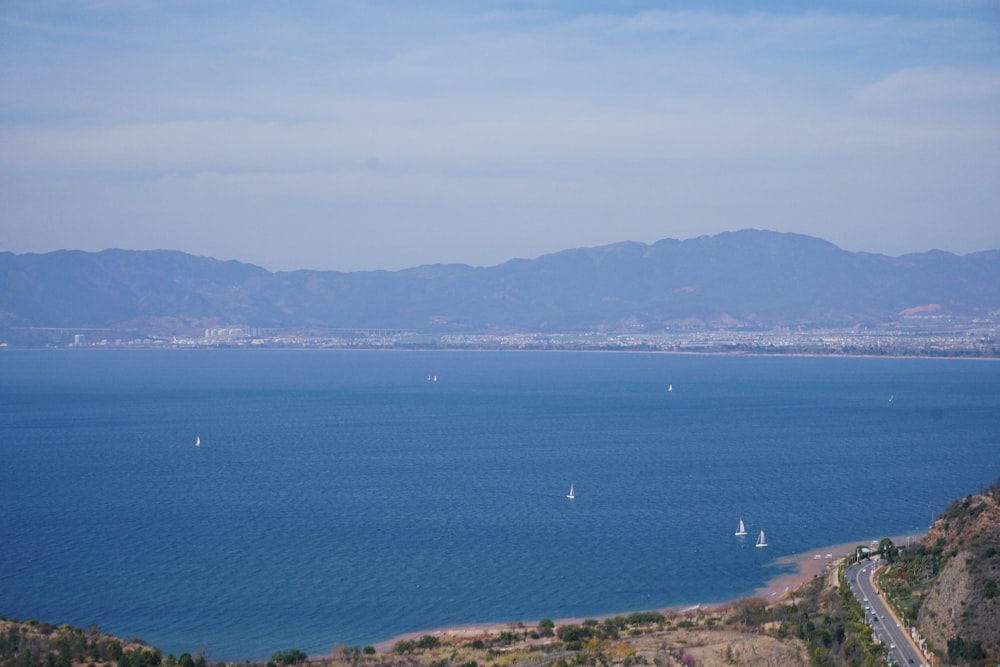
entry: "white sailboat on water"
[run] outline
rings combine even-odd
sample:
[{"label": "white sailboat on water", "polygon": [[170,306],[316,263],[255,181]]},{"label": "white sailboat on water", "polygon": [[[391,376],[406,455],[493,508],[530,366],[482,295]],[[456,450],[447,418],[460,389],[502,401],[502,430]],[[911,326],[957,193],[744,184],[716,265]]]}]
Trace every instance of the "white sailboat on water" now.
[{"label": "white sailboat on water", "polygon": [[569,492],[567,496],[568,499],[574,499],[575,497],[574,487],[572,483],[571,482],[571,486]]},{"label": "white sailboat on water", "polygon": [[763,548],[768,546],[766,540],[765,535],[763,530],[761,530],[757,539],[755,546],[759,548]]},{"label": "white sailboat on water", "polygon": [[735,536],[739,536],[742,537],[747,535],[748,533],[745,527],[744,522],[740,518],[737,531],[735,532]]},{"label": "white sailboat on water", "polygon": [[200,436],[196,436],[196,441],[195,445],[196,447],[200,447],[201,443],[200,438]]}]

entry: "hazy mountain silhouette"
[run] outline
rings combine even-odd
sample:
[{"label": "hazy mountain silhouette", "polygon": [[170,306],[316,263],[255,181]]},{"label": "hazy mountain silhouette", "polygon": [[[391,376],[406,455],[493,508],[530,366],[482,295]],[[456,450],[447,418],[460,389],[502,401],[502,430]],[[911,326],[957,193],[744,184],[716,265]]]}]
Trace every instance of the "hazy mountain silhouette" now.
[{"label": "hazy mountain silhouette", "polygon": [[815,237],[748,229],[682,241],[667,239],[651,244],[626,242],[600,247],[568,250],[528,260],[518,258],[497,266],[431,265],[397,271],[297,271],[272,273],[254,265],[195,256],[175,251],[61,251],[43,254],[0,253],[0,331],[8,336],[27,327],[80,327],[145,329],[151,334],[192,333],[213,326],[241,325],[282,328],[393,328],[432,333],[508,331],[555,332],[648,330],[691,328],[881,325],[911,314],[970,319],[1000,309],[1000,250],[960,255],[937,251],[895,257],[846,251]]}]

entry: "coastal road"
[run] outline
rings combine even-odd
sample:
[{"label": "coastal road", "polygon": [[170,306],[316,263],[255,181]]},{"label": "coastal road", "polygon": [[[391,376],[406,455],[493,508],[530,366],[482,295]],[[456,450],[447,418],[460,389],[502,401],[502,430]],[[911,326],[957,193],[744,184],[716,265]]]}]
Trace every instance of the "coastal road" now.
[{"label": "coastal road", "polygon": [[855,595],[865,609],[866,621],[872,628],[879,641],[890,648],[888,657],[890,664],[895,663],[902,666],[916,666],[925,664],[924,658],[910,639],[906,630],[900,623],[876,588],[872,579],[873,572],[878,565],[877,561],[863,560],[847,568],[847,579]]}]

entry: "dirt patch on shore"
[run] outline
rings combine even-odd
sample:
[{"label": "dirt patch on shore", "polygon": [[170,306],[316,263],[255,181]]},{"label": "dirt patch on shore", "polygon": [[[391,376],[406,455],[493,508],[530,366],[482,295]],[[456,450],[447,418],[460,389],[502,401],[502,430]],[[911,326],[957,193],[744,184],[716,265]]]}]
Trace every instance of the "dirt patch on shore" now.
[{"label": "dirt patch on shore", "polygon": [[839,563],[846,557],[854,553],[858,542],[850,542],[780,558],[775,561],[777,565],[793,565],[794,571],[781,575],[755,590],[755,595],[769,602],[785,599],[789,594],[810,581],[817,575],[828,574],[835,576]]},{"label": "dirt patch on shore", "polygon": [[637,655],[645,657],[648,664],[677,665],[695,664],[701,667],[730,667],[734,665],[763,665],[804,666],[809,664],[804,647],[797,642],[780,640],[761,634],[722,629],[681,629],[630,639],[629,643]]},{"label": "dirt patch on shore", "polygon": [[[562,660],[573,661],[575,656],[600,654],[609,665],[652,664],[668,667],[690,665],[702,667],[723,667],[735,665],[780,665],[792,667],[804,667],[809,664],[806,648],[802,642],[791,637],[779,638],[748,628],[725,624],[729,609],[716,609],[712,612],[700,610],[675,614],[664,629],[648,628],[640,632],[623,633],[621,639],[612,639],[571,650],[562,646],[553,638],[530,638],[525,629],[514,626],[473,626],[428,633],[440,642],[437,648],[425,653],[402,655],[382,653],[368,657],[364,663],[376,667],[406,664],[416,667],[450,664],[490,664],[499,667],[516,667],[522,665],[555,664]],[[511,646],[476,651],[471,648],[476,644],[490,645],[499,636],[498,631],[525,637]],[[339,667],[349,661],[322,659],[312,663]]]}]

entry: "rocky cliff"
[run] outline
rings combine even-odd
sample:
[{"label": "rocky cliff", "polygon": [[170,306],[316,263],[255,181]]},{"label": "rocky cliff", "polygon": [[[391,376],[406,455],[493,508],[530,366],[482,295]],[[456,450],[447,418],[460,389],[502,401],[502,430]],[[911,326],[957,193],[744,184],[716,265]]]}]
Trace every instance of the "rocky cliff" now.
[{"label": "rocky cliff", "polygon": [[925,638],[954,664],[981,664],[982,659],[1000,659],[1000,502],[1000,480],[983,493],[953,502],[934,524],[922,543],[929,552],[939,554],[940,571],[928,590],[920,607],[918,624]]}]

